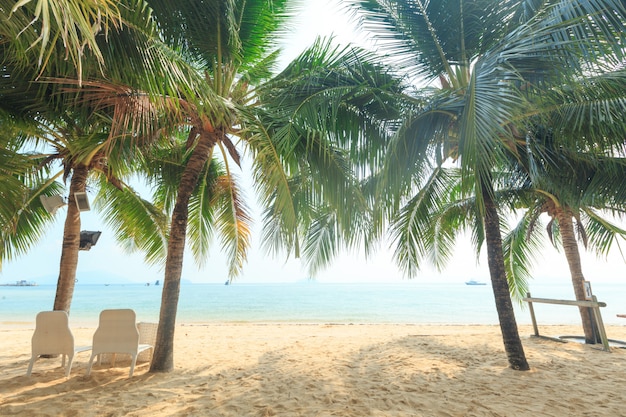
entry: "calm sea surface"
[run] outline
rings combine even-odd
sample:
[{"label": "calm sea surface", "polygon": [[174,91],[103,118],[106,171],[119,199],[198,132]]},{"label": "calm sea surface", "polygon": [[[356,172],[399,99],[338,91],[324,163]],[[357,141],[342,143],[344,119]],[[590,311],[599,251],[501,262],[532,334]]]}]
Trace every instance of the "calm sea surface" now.
[{"label": "calm sea surface", "polygon": [[[468,286],[463,283],[439,283],[431,284],[408,281],[401,283],[335,284],[308,282],[304,283],[250,284],[236,283],[230,286],[215,284],[182,284],[177,319],[177,323],[212,322],[224,323],[245,322],[250,323],[273,322],[316,323],[435,323],[458,324],[498,324],[491,286]],[[158,321],[162,286],[133,284],[123,285],[78,285],[75,289],[70,316],[72,325],[96,326],[99,312],[108,308],[131,308],[136,310],[138,321]],[[56,286],[43,285],[31,287],[0,287],[0,328],[33,326],[36,312],[52,309]],[[599,300],[608,303],[601,311],[605,324],[626,325],[626,320],[615,316],[619,313],[626,313],[626,284],[593,284],[593,291]],[[578,324],[580,319],[576,307],[535,304],[535,311],[539,324]],[[570,284],[536,284],[531,287],[532,296],[544,298],[573,299],[573,291]],[[527,308],[516,307],[516,316],[519,324],[530,324],[530,315]]]}]

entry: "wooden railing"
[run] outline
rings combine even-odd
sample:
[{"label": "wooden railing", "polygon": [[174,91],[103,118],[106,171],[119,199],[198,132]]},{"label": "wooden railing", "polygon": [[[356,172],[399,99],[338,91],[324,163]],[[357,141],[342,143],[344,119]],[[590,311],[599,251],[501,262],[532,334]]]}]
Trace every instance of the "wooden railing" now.
[{"label": "wooden railing", "polygon": [[533,306],[533,303],[539,303],[554,304],[567,305],[590,308],[592,312],[592,319],[595,323],[605,351],[610,351],[609,343],[604,326],[600,311],[600,307],[606,307],[606,303],[597,301],[596,295],[593,295],[591,300],[585,300],[581,301],[573,300],[545,299],[547,298],[533,298],[530,293],[527,293],[527,297],[522,300],[528,303],[535,336],[540,336]]}]

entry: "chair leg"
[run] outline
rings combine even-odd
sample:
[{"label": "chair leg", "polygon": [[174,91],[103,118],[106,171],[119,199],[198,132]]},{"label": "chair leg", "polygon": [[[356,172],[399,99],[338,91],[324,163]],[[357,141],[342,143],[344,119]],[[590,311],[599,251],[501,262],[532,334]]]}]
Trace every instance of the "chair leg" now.
[{"label": "chair leg", "polygon": [[71,369],[73,363],[74,355],[68,355],[68,364],[66,370],[66,375],[67,379],[70,375]]},{"label": "chair leg", "polygon": [[131,355],[131,361],[129,377],[130,379],[133,375],[133,374],[136,362],[137,356],[138,355]]},{"label": "chair leg", "polygon": [[34,363],[38,358],[38,355],[33,355],[30,360],[27,371],[27,374],[25,374],[29,377],[31,376],[32,370]]},{"label": "chair leg", "polygon": [[98,356],[100,355],[92,354],[90,357],[90,358],[87,369],[86,374],[88,377],[90,374],[94,358],[96,357],[94,356]]}]

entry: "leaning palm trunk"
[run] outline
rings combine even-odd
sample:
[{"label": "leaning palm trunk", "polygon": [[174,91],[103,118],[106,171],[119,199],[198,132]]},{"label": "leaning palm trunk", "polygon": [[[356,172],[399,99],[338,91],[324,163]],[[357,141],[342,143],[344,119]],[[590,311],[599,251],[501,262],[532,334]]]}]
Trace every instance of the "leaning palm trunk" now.
[{"label": "leaning palm trunk", "polygon": [[53,310],[65,310],[69,315],[75,284],[80,242],[80,233],[81,225],[80,212],[75,202],[75,192],[85,192],[88,172],[88,166],[82,165],[73,168],[70,186],[70,192],[68,200],[67,212],[63,236],[62,250],[60,262],[60,269]]},{"label": "leaning palm trunk", "polygon": [[173,344],[182,270],[188,220],[188,206],[189,200],[197,184],[200,174],[210,157],[211,152],[216,143],[214,133],[203,131],[198,137],[197,142],[186,166],[179,184],[176,203],[173,211],[169,237],[159,322],[153,358],[151,363],[150,372],[170,372],[174,366],[174,360],[173,356],[174,348]]},{"label": "leaning palm trunk", "polygon": [[517,370],[529,370],[522,343],[520,339],[507,279],[502,248],[502,240],[500,230],[500,221],[496,206],[489,191],[484,188],[483,195],[485,207],[485,213],[484,217],[486,242],[488,253],[488,263],[497,312],[506,353],[511,368]]},{"label": "leaning palm trunk", "polygon": [[[568,264],[575,294],[576,300],[581,301],[586,299],[584,284],[585,279],[582,270],[581,261],[578,246],[574,232],[574,228],[571,214],[561,206],[555,207],[555,210],[561,235],[562,244]],[[585,307],[579,307],[586,343],[591,344],[595,344],[597,339],[595,336],[596,332],[592,323],[589,308]]]}]

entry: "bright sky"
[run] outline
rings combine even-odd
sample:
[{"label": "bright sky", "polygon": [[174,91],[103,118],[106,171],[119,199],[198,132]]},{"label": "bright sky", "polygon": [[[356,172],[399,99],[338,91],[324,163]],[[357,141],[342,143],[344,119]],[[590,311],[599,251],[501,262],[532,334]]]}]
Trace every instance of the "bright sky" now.
[{"label": "bright sky", "polygon": [[[89,251],[80,251],[77,279],[89,282],[88,277],[96,277],[99,283],[122,278],[141,283],[163,280],[163,271],[145,265],[140,255],[126,255],[118,246],[113,237],[113,232],[106,227],[95,212],[82,212],[82,230],[99,230],[103,232],[97,244]],[[341,14],[337,0],[305,1],[305,8],[295,24],[297,31],[285,47],[285,58],[292,59],[319,35],[326,36],[334,34],[338,42],[346,43],[352,41],[364,45],[367,41],[363,35],[356,35],[355,25]],[[15,261],[5,263],[0,274],[0,284],[23,279],[43,283],[55,283],[58,276],[63,228],[66,208],[57,211],[56,222],[44,240],[27,255]],[[393,263],[390,248],[383,248],[376,255],[366,259],[361,253],[346,253],[334,262],[333,266],[315,278],[320,282],[398,282],[405,279]],[[308,275],[297,259],[271,258],[260,249],[260,212],[258,208],[254,214],[253,245],[243,274],[235,282],[248,283],[273,282],[294,282],[307,279]],[[462,282],[471,279],[489,281],[485,254],[481,258],[480,265],[476,262],[473,250],[467,241],[460,241],[457,246],[455,258],[441,274],[426,266],[416,280],[427,282],[439,281]],[[626,275],[626,264],[618,252],[614,251],[607,260],[597,260],[595,256],[583,253],[582,265],[586,278],[592,282],[623,282]],[[219,243],[215,242],[214,251],[204,268],[199,271],[190,255],[185,258],[183,279],[199,283],[223,283],[227,278],[227,263],[224,256],[219,253]],[[533,275],[536,280],[554,280],[560,282],[569,282],[569,274],[564,255],[555,251],[547,242],[544,258],[537,260]],[[253,199],[253,190],[248,190],[248,198]]]}]

